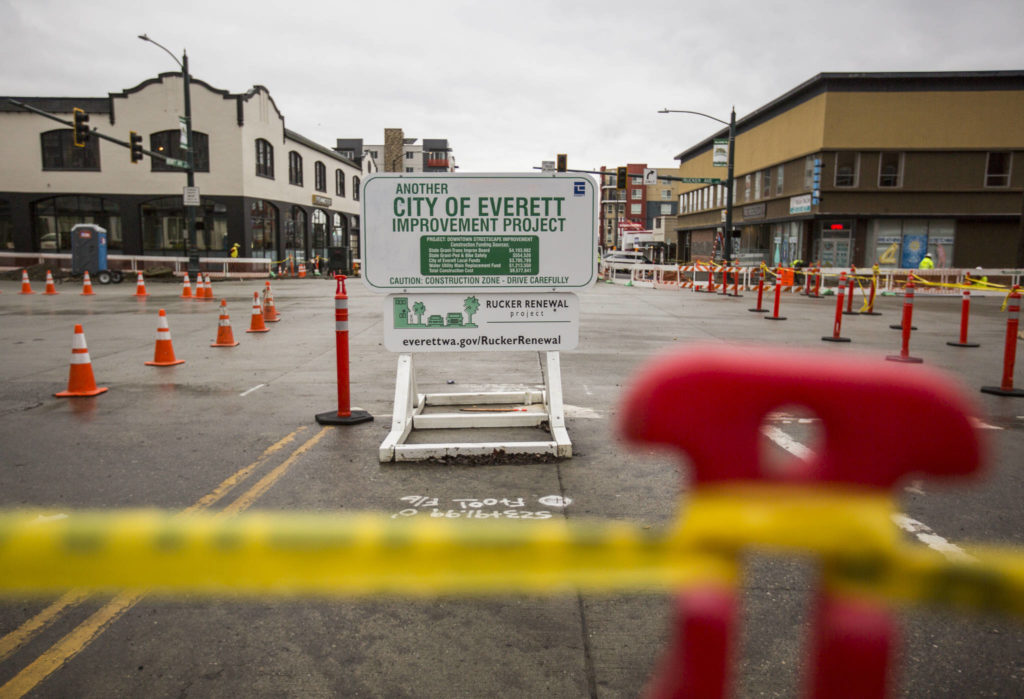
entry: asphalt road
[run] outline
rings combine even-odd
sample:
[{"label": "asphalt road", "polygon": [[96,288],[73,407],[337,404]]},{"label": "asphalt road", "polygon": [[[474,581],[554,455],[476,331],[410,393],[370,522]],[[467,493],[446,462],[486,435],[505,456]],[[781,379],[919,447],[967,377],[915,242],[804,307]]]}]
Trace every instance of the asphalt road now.
[{"label": "asphalt road", "polygon": [[[96,286],[96,297],[82,297],[78,284],[61,284],[59,296],[20,295],[18,282],[0,282],[0,507],[42,507],[54,516],[78,508],[253,509],[341,512],[372,510],[400,516],[425,516],[433,506],[462,513],[488,499],[519,512],[625,520],[654,529],[670,525],[685,506],[686,466],[665,452],[627,447],[617,435],[620,399],[634,372],[657,353],[698,341],[814,349],[878,357],[900,352],[898,296],[878,299],[879,317],[844,317],[844,346],[820,341],[832,332],[834,301],[785,296],[781,323],[747,311],[755,300],[600,284],[582,294],[580,345],[560,358],[573,458],[558,462],[526,459],[512,464],[380,464],[376,452],[390,425],[397,358],[383,348],[384,299],[350,281],[351,402],[376,420],[352,427],[320,427],[313,415],[336,408],[333,282],[313,279],[274,281],[274,297],[283,319],[264,334],[248,334],[252,295],[263,282],[214,282],[215,296],[228,299],[237,348],[210,348],[217,331],[217,303],[181,300],[180,285],[150,282],[148,299],[136,300],[131,279],[119,286]],[[672,598],[662,594],[507,596],[494,598],[233,600],[82,597],[0,600],[0,696],[84,696],[632,697],[640,694],[668,640]],[[961,486],[911,480],[899,495],[909,536],[970,551],[973,541],[1024,546],[1022,451],[1024,444],[1024,401],[979,393],[978,387],[1000,383],[1006,317],[996,296],[974,298],[970,330],[976,349],[947,347],[959,334],[960,299],[917,297],[910,353],[947,372],[979,401],[990,458],[984,478]],[[1019,696],[1024,693],[1024,628],[1010,620],[910,610],[901,613],[904,624],[897,692],[909,696]],[[737,661],[737,695],[790,696],[802,683],[807,603],[815,575],[806,563],[759,556],[751,560],[743,589],[744,621]],[[535,353],[464,353],[417,355],[419,388],[428,392],[542,382]],[[111,390],[93,399],[55,399],[66,386],[74,324],[83,324],[97,383]],[[776,449],[798,450],[814,442],[816,424],[796,414],[772,418]],[[159,308],[166,309],[179,367],[150,368]]]}]

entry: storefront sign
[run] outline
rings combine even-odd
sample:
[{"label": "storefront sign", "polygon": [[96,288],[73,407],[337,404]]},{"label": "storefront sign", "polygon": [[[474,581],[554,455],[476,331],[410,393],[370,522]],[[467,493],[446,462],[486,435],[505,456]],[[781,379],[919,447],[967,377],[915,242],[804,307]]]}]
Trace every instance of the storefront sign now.
[{"label": "storefront sign", "polygon": [[598,229],[596,185],[589,177],[568,173],[536,174],[415,174],[377,173],[364,182],[361,242],[364,281],[371,290],[382,293],[422,291],[574,290],[592,286],[596,280],[596,253]]},{"label": "storefront sign", "polygon": [[789,199],[789,214],[809,213],[811,210],[811,195],[808,194],[792,197]]},{"label": "storefront sign", "polygon": [[321,195],[313,194],[312,197],[312,204],[315,206],[326,207],[330,207],[332,203],[332,198]]},{"label": "storefront sign", "polygon": [[766,209],[766,204],[764,203],[744,206],[742,210],[744,219],[756,219],[765,217]]},{"label": "storefront sign", "polygon": [[403,353],[468,351],[548,351],[573,349],[578,343],[580,314],[577,295],[570,293],[515,293],[501,294],[483,293],[416,293],[389,295],[386,301],[384,331],[385,346],[389,351]]}]

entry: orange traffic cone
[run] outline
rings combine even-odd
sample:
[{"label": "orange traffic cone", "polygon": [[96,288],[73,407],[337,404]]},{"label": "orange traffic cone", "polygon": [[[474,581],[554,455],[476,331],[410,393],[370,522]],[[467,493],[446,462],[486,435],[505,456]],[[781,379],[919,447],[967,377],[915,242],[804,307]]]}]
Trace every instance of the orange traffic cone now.
[{"label": "orange traffic cone", "polygon": [[304,263],[300,263],[299,268],[299,275],[298,273],[299,278],[306,278],[306,267]]},{"label": "orange traffic cone", "polygon": [[220,314],[216,341],[209,346],[214,347],[231,347],[236,346],[240,343],[234,339],[230,320],[227,309],[227,304],[226,300],[222,299],[220,305]]},{"label": "orange traffic cone", "polygon": [[254,291],[254,301],[252,309],[251,326],[246,332],[252,333],[259,332],[268,332],[269,328],[265,326],[262,310],[259,301],[259,293]]},{"label": "orange traffic cone", "polygon": [[170,366],[184,363],[184,360],[179,360],[175,358],[171,337],[165,311],[164,309],[159,309],[159,315],[154,358],[152,361],[145,362],[146,365],[159,366]]},{"label": "orange traffic cone", "polygon": [[137,289],[135,295],[137,297],[146,297],[149,295],[146,289],[144,280],[142,272],[140,270],[137,277]]},{"label": "orange traffic cone", "polygon": [[93,289],[89,273],[87,270],[84,272],[83,283],[83,290],[81,295],[95,295]]},{"label": "orange traffic cone", "polygon": [[58,294],[54,282],[51,271],[47,270],[46,284],[44,292],[44,295],[54,295]]},{"label": "orange traffic cone", "polygon": [[203,300],[214,300],[214,296],[210,277],[207,273],[205,276],[204,291]]},{"label": "orange traffic cone", "polygon": [[30,281],[27,272],[27,270],[23,270],[22,278],[21,283],[21,294],[31,294],[35,293],[31,288]]},{"label": "orange traffic cone", "polygon": [[183,289],[180,298],[186,298],[191,299],[192,295],[191,284],[189,276],[186,271],[183,278]]},{"label": "orange traffic cone", "polygon": [[69,375],[68,387],[66,391],[55,393],[55,397],[67,397],[94,396],[107,391],[108,387],[97,387],[95,381],[82,325],[75,325],[72,347],[72,352]]},{"label": "orange traffic cone", "polygon": [[281,318],[279,314],[277,313],[272,294],[270,282],[268,280],[265,284],[263,309],[263,313],[265,322],[279,322]]}]

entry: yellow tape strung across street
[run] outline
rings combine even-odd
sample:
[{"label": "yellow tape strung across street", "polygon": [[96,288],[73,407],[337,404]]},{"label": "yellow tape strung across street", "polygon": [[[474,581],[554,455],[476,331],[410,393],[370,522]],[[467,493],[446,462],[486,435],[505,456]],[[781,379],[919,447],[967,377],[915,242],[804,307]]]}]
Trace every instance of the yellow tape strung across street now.
[{"label": "yellow tape strung across street", "polygon": [[939,604],[963,609],[992,610],[1024,618],[1024,551],[971,552],[977,560],[951,561],[934,551],[904,543],[889,516],[895,511],[888,497],[760,489],[738,493],[701,494],[687,500],[684,518],[676,528],[658,533],[628,522],[547,520],[543,521],[396,519],[380,514],[357,515],[257,513],[228,517],[205,514],[182,516],[162,511],[72,512],[65,520],[42,520],[38,511],[0,511],[0,596],[44,595],[74,587],[93,591],[134,590],[163,595],[200,594],[221,596],[290,595],[354,596],[375,594],[422,595],[595,592],[635,590],[675,590],[698,583],[736,584],[739,579],[742,553],[752,549],[821,557],[826,582],[834,589],[895,601]]}]

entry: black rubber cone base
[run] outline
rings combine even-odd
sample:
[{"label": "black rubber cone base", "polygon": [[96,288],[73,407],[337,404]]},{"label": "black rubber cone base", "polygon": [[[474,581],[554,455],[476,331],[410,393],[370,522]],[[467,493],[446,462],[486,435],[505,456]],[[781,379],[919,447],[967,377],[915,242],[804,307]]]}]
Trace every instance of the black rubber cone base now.
[{"label": "black rubber cone base", "polygon": [[374,419],[367,411],[359,410],[351,410],[349,416],[339,416],[336,410],[315,415],[316,422],[323,425],[352,425],[370,421]]},{"label": "black rubber cone base", "polygon": [[754,312],[762,313],[766,313],[770,312],[766,309],[756,308],[751,308],[747,311]]},{"label": "black rubber cone base", "polygon": [[779,321],[786,320],[786,317],[778,316],[773,316],[765,316],[764,319],[771,320],[777,320]]},{"label": "black rubber cone base", "polygon": [[878,316],[882,315],[882,313],[874,311],[865,311],[859,313],[860,315],[877,316]]},{"label": "black rubber cone base", "polygon": [[981,345],[977,343],[962,343],[958,342],[948,341],[946,344],[950,346],[963,347],[978,347]]},{"label": "black rubber cone base", "polygon": [[[901,330],[904,328],[901,324],[891,324],[889,327],[892,329]],[[914,326],[910,326],[912,331],[916,331],[918,327]]]},{"label": "black rubber cone base", "polygon": [[981,392],[996,395],[1010,397],[1024,397],[1024,390],[1013,388],[1007,389],[997,386],[987,386],[980,388]]},{"label": "black rubber cone base", "polygon": [[907,363],[923,363],[923,359],[915,357],[898,355],[890,355],[886,357],[886,360]]},{"label": "black rubber cone base", "polygon": [[837,342],[841,343],[846,342],[851,342],[851,338],[838,337],[826,336],[822,336],[822,341]]}]

